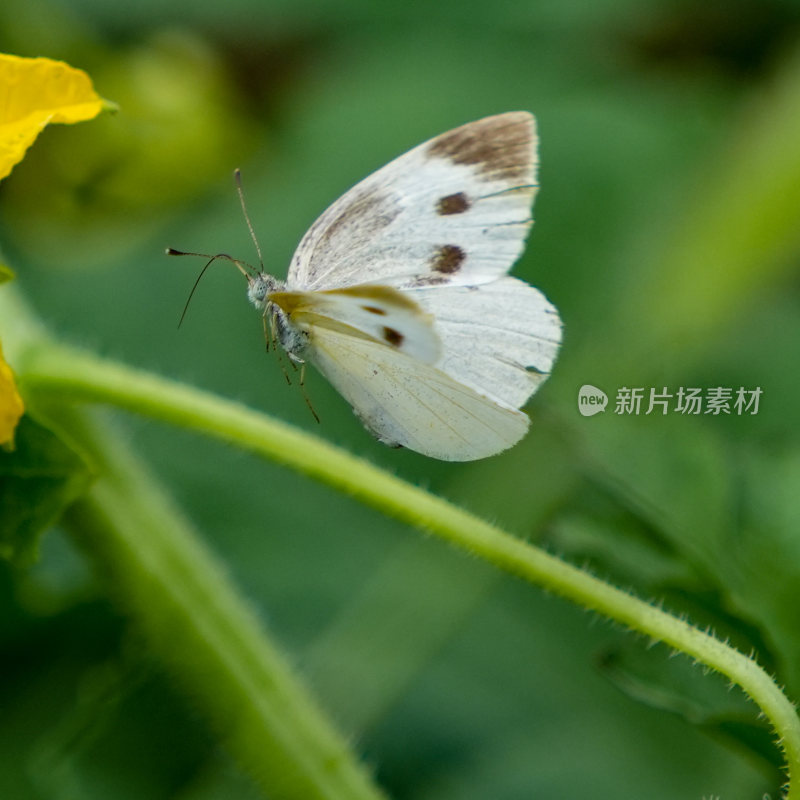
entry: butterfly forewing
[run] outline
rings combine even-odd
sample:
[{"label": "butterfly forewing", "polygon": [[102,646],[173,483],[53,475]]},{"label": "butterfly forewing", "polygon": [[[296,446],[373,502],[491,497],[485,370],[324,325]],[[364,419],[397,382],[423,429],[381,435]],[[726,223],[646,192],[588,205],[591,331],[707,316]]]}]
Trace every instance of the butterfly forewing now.
[{"label": "butterfly forewing", "polygon": [[480,284],[502,276],[520,256],[531,221],[531,204],[535,193],[536,139],[534,119],[528,112],[512,112],[466,124],[412,149],[354,186],[322,214],[303,238],[293,258],[288,277],[289,289],[316,290],[370,283],[401,287]]},{"label": "butterfly forewing", "polygon": [[279,306],[288,316],[290,323],[310,333],[315,327],[334,328],[354,336],[362,335],[383,346],[395,349],[424,363],[434,363],[441,355],[441,343],[435,330],[433,317],[427,313],[412,299],[405,294],[389,287],[372,285],[316,292],[275,292],[269,295],[269,300]]}]

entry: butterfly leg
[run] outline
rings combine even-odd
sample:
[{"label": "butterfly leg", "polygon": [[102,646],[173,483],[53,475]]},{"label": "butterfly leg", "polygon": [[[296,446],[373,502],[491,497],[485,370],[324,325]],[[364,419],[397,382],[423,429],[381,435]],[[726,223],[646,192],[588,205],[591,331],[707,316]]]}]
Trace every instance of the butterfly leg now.
[{"label": "butterfly leg", "polygon": [[314,418],[319,425],[320,419],[316,412],[306,391],[305,386],[305,380],[306,366],[305,362],[301,362],[299,383],[305,401]]},{"label": "butterfly leg", "polygon": [[277,355],[279,364],[288,385],[291,385],[291,379],[286,369],[284,361],[276,344],[279,334],[279,325],[277,315],[273,312],[269,314],[270,319],[269,332],[267,332],[267,312],[272,310],[268,304],[262,317],[264,324],[265,337],[267,342],[267,350],[269,350],[270,342]]},{"label": "butterfly leg", "polygon": [[269,330],[272,326],[267,324],[267,315],[266,308],[262,316],[262,324],[264,336],[266,352],[269,352],[271,346],[274,346],[275,342],[274,331]]}]

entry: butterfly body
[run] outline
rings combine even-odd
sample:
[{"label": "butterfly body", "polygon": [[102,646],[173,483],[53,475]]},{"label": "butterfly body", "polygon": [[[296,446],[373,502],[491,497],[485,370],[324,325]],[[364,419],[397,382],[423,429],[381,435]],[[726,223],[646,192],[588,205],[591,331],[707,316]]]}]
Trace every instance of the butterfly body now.
[{"label": "butterfly body", "polygon": [[269,324],[269,329],[285,351],[291,360],[297,363],[304,363],[308,336],[304,331],[290,321],[288,315],[269,298],[275,293],[285,290],[286,283],[266,273],[262,272],[254,276],[248,276],[248,298]]},{"label": "butterfly body", "polygon": [[420,145],[363,180],[330,206],[309,229],[292,259],[286,283],[264,273],[248,277],[248,295],[293,361],[311,361],[350,403],[359,419],[382,443],[409,448],[443,460],[471,460],[495,454],[515,444],[527,431],[529,420],[519,409],[551,371],[561,339],[561,324],[556,310],[536,288],[506,274],[521,253],[532,221],[530,210],[535,191],[536,141],[533,117],[526,112],[511,112],[470,123]]}]

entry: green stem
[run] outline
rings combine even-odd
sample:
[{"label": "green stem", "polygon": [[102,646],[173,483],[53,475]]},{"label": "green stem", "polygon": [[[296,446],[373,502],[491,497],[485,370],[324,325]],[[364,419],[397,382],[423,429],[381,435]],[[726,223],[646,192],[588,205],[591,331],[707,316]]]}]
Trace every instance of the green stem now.
[{"label": "green stem", "polygon": [[251,609],[241,600],[220,565],[121,438],[110,428],[82,412],[58,407],[57,421],[88,453],[99,474],[89,493],[69,511],[64,523],[104,571],[104,577],[162,659],[171,666],[183,689],[203,699],[203,705],[236,758],[241,762],[269,796],[321,800],[384,800],[384,796],[371,782],[365,769],[357,763],[344,739],[331,727],[297,680]]},{"label": "green stem", "polygon": [[[39,393],[24,392],[26,399],[87,454],[98,475],[88,494],[70,509],[63,522],[89,555],[114,596],[129,612],[161,661],[170,666],[181,687],[198,697],[232,753],[268,796],[297,800],[385,800],[346,743],[312,702],[251,609],[244,603],[217,560],[203,545],[201,539],[117,433],[85,410],[70,406],[63,395],[46,391],[46,379]],[[73,351],[61,350],[15,294],[6,289],[0,295],[0,335],[24,386],[29,356],[48,353],[68,371],[78,369],[83,357]]]},{"label": "green stem", "polygon": [[[771,722],[784,750],[789,777],[800,773],[800,722],[793,705],[756,662],[723,642],[677,618],[626,593],[465,512],[317,438],[270,419],[243,406],[145,372],[141,372],[70,349],[50,345],[27,351],[23,373],[25,386],[32,394],[65,400],[106,403],[204,433],[279,462],[345,492],[390,515],[429,532],[508,571],[612,619],[688,655],[719,672],[744,689]],[[800,799],[799,789],[789,788],[788,800]]]}]

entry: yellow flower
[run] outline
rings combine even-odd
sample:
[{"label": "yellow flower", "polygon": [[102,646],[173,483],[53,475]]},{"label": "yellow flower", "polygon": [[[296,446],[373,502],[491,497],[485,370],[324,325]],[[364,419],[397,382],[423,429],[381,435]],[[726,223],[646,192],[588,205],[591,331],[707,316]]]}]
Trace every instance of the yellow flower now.
[{"label": "yellow flower", "polygon": [[4,178],[23,157],[41,130],[49,123],[73,123],[93,118],[109,105],[95,93],[90,78],[86,73],[63,62],[42,58],[29,58],[0,54],[0,179]]},{"label": "yellow flower", "polygon": [[12,442],[15,428],[24,411],[23,402],[17,390],[12,371],[3,358],[1,345],[0,347],[0,446]]}]

